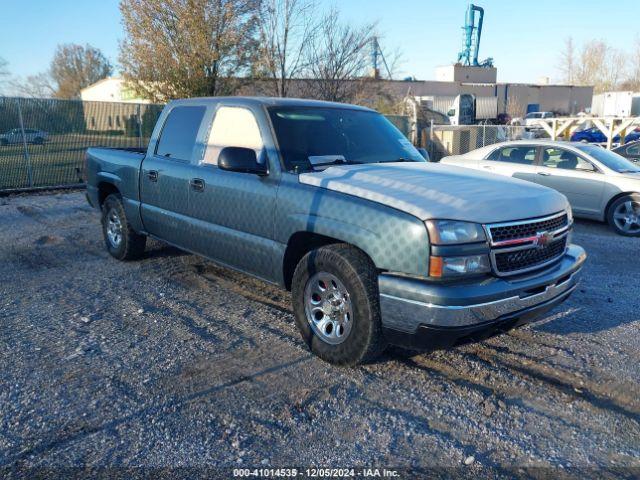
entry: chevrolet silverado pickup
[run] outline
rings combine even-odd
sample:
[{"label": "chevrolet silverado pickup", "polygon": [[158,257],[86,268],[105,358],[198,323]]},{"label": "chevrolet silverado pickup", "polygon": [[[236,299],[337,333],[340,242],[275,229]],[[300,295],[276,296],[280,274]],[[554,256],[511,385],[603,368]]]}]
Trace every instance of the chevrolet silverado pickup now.
[{"label": "chevrolet silverado pickup", "polygon": [[87,151],[87,197],[91,205],[100,209],[106,249],[119,261],[142,257],[148,236],[291,290],[295,321],[308,347],[323,360],[347,366],[371,360],[389,344],[421,348],[443,348],[503,331],[537,318],[566,299],[576,288],[586,252],[571,242],[573,215],[565,196],[544,186],[458,167],[427,162],[404,136],[378,112],[359,106],[293,99],[223,97],[171,101],[163,110],[145,151],[92,148]]}]

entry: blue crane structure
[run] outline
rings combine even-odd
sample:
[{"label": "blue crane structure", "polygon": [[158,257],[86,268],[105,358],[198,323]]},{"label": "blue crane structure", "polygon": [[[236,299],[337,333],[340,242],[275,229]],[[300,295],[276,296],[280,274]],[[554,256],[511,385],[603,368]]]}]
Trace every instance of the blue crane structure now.
[{"label": "blue crane structure", "polygon": [[[488,58],[479,63],[478,59],[479,51],[483,25],[484,9],[473,4],[469,4],[465,16],[465,20],[462,51],[459,52],[457,61],[465,66],[488,67],[493,67],[493,58]],[[478,12],[478,22],[476,27],[476,12]]]}]

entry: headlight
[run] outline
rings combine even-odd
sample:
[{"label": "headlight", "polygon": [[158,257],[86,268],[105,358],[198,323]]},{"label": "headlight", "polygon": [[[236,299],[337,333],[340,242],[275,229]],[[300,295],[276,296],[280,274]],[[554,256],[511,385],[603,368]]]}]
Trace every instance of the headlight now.
[{"label": "headlight", "polygon": [[481,242],[486,240],[485,234],[481,225],[475,223],[445,220],[428,220],[426,224],[430,237],[430,241],[434,244],[439,245],[457,244]]},{"label": "headlight", "polygon": [[567,206],[566,212],[567,214],[568,224],[570,227],[573,222],[573,217],[572,210],[571,206]]},{"label": "headlight", "polygon": [[489,272],[491,268],[488,255],[471,255],[473,256],[450,257],[444,257],[430,256],[429,276],[436,278],[478,274]]}]

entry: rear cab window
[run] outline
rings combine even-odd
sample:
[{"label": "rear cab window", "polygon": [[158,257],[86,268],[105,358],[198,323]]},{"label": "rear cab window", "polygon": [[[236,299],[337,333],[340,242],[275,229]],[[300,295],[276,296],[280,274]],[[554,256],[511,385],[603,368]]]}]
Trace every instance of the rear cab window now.
[{"label": "rear cab window", "polygon": [[206,111],[206,106],[177,106],[170,111],[164,124],[156,148],[156,155],[168,159],[184,161],[190,161],[196,144],[196,140],[201,123]]},{"label": "rear cab window", "polygon": [[204,157],[201,162],[202,165],[217,165],[218,161],[218,157],[222,149],[226,147],[238,147],[249,148],[255,150],[259,161],[265,161],[264,157],[261,153],[263,149],[263,140],[260,132],[258,123],[253,113],[249,109],[242,107],[226,106],[222,106],[217,109],[215,114],[208,138]]}]

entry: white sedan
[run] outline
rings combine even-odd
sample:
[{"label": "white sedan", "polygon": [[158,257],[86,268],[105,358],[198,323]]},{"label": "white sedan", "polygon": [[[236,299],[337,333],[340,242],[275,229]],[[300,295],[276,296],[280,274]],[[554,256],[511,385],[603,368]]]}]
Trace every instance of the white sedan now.
[{"label": "white sedan", "polygon": [[564,194],[569,200],[575,216],[608,222],[617,233],[630,236],[640,236],[640,167],[617,154],[597,146],[579,143],[536,140],[522,140],[499,143],[472,151],[466,154],[442,158],[441,163],[456,165],[513,177],[529,181],[552,188]]}]

